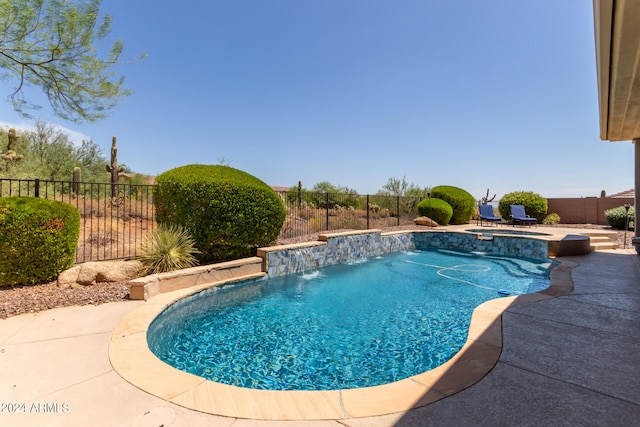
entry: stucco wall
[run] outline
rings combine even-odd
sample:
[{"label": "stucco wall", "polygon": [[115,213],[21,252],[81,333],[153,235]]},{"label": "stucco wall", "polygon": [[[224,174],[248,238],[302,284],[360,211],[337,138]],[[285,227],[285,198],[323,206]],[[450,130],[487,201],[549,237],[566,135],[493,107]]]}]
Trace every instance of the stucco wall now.
[{"label": "stucco wall", "polygon": [[569,224],[591,224],[608,225],[604,213],[606,210],[627,204],[634,205],[634,198],[610,198],[606,197],[602,198],[590,197],[585,198],[548,198],[548,213],[557,213],[560,217],[562,223]]}]

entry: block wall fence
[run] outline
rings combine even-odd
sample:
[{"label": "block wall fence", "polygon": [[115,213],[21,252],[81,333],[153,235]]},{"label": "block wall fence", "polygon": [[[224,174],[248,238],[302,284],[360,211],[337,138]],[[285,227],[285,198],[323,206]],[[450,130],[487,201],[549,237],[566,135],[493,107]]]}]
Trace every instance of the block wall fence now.
[{"label": "block wall fence", "polygon": [[548,213],[557,213],[560,217],[561,223],[568,224],[591,224],[606,225],[608,224],[604,214],[606,210],[629,204],[633,207],[635,202],[633,198],[612,198],[604,197],[600,198],[594,197],[588,197],[584,198],[548,198]]}]

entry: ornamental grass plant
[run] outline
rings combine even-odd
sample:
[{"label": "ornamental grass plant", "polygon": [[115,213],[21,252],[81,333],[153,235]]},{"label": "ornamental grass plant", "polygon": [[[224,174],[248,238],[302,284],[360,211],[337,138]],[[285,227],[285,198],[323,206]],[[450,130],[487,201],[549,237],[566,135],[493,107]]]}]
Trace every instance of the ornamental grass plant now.
[{"label": "ornamental grass plant", "polygon": [[199,263],[194,254],[201,253],[195,246],[194,240],[190,235],[183,227],[175,225],[159,225],[157,229],[146,236],[139,248],[137,258],[143,263],[143,269],[140,275],[146,275],[171,271],[192,267]]}]

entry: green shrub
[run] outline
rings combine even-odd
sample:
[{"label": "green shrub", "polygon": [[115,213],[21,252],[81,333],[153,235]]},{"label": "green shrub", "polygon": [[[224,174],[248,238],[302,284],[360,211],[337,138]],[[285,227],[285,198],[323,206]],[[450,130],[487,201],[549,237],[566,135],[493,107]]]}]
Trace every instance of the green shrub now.
[{"label": "green shrub", "polygon": [[604,214],[606,218],[608,223],[612,228],[617,229],[624,230],[627,225],[627,219],[629,223],[634,221],[635,210],[633,206],[629,208],[628,215],[624,206],[619,207],[610,209],[605,211]]},{"label": "green shrub", "polygon": [[73,266],[78,242],[80,217],[77,209],[72,205],[56,201],[31,197],[2,197],[0,201],[0,285],[33,284],[54,281],[61,272]]},{"label": "green shrub", "polygon": [[255,255],[257,247],[269,245],[276,240],[280,232],[286,216],[286,212],[282,201],[272,189],[259,179],[245,172],[224,165],[187,165],[164,172],[156,178],[157,185],[154,192],[154,202],[156,209],[156,219],[159,224],[171,224],[183,226],[194,239],[196,247],[201,252],[197,257],[201,263],[225,261]]},{"label": "green shrub", "polygon": [[554,225],[558,224],[562,221],[561,220],[560,216],[556,213],[549,213],[551,214],[547,215],[543,221],[543,224],[548,225]]},{"label": "green shrub", "polygon": [[500,201],[498,208],[500,213],[503,218],[511,218],[510,207],[512,205],[523,205],[525,209],[526,214],[537,219],[538,222],[542,222],[547,212],[548,208],[547,200],[538,194],[533,192],[518,191],[505,194]]},{"label": "green shrub", "polygon": [[198,264],[195,254],[199,252],[195,247],[195,242],[183,227],[174,225],[159,225],[154,231],[146,236],[139,248],[137,258],[141,261],[144,266],[140,274],[145,275],[172,271],[191,267]]},{"label": "green shrub", "polygon": [[469,223],[476,206],[476,202],[473,196],[466,191],[460,188],[452,186],[437,186],[432,188],[431,192],[432,198],[438,198],[447,202],[453,208],[453,214],[450,221],[451,224],[464,224]]},{"label": "green shrub", "polygon": [[425,216],[435,221],[440,225],[448,225],[453,215],[453,209],[449,203],[441,199],[432,197],[422,200],[418,205],[418,211],[421,216]]}]

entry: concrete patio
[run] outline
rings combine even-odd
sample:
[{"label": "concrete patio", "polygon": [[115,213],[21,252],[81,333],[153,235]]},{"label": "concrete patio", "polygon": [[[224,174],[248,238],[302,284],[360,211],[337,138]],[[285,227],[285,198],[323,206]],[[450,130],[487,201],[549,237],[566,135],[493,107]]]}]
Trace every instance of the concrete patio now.
[{"label": "concrete patio", "polygon": [[124,316],[146,302],[137,301],[55,309],[35,314],[18,316],[0,322],[0,426],[211,426],[320,426],[519,425],[593,425],[624,426],[635,425],[640,417],[640,260],[633,250],[608,250],[568,259],[579,264],[571,273],[575,288],[569,295],[511,307],[503,316],[503,348],[498,363],[483,379],[465,390],[424,407],[405,412],[376,417],[341,419],[336,421],[276,422],[230,418],[205,414],[183,408],[146,393],[128,383],[113,370],[108,357],[108,346],[114,329]]}]

